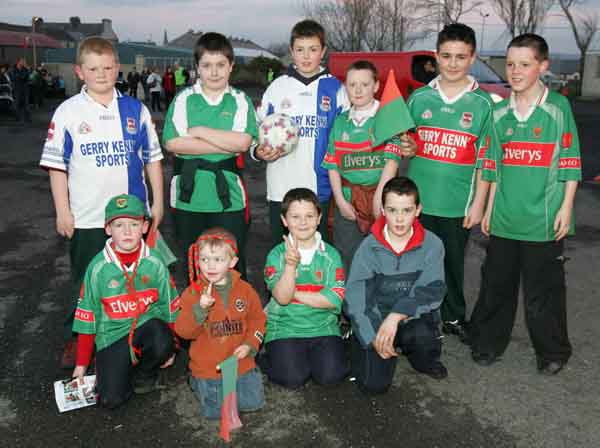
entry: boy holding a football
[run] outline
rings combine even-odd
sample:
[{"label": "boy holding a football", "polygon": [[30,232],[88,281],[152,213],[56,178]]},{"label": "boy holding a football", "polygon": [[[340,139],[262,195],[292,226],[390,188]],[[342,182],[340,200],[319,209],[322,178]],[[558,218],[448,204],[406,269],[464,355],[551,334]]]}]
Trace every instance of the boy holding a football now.
[{"label": "boy holding a football", "polygon": [[246,274],[245,246],[249,219],[248,195],[236,163],[237,155],[248,150],[257,134],[256,121],[252,102],[247,95],[229,85],[229,80],[234,64],[233,48],[229,40],[222,34],[211,32],[202,35],[197,41],[194,52],[198,68],[198,83],[181,91],[170,105],[165,121],[163,136],[166,149],[175,154],[174,176],[171,182],[171,206],[175,211],[176,234],[186,257],[188,248],[204,230],[214,227],[222,227],[234,235],[238,243],[239,255],[238,269],[244,279]]}]

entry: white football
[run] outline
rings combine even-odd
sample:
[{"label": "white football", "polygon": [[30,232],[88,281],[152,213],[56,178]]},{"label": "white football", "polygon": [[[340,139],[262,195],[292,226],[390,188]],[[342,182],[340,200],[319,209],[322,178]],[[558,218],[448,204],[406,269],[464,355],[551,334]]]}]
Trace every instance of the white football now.
[{"label": "white football", "polygon": [[259,129],[259,144],[271,146],[273,148],[279,150],[285,155],[294,151],[297,145],[299,137],[298,127],[288,115],[277,113],[268,116],[261,122]]}]

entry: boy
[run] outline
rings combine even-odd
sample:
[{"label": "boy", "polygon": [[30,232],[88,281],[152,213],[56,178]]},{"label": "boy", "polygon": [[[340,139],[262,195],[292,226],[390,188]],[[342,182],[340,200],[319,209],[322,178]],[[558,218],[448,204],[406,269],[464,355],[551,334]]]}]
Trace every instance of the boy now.
[{"label": "boy", "polygon": [[443,264],[444,248],[438,237],[423,228],[417,219],[422,209],[417,188],[414,182],[404,177],[397,177],[388,181],[383,188],[383,199],[382,215],[372,226],[371,233],[362,243],[355,254],[346,287],[345,313],[350,317],[354,334],[352,344],[352,372],[361,391],[370,394],[385,393],[391,385],[396,365],[396,357],[401,349],[414,369],[435,379],[444,379],[448,371],[440,361],[441,345],[438,310],[445,294]]},{"label": "boy", "polygon": [[95,343],[97,386],[100,405],[112,409],[126,402],[133,393],[146,393],[158,389],[158,369],[170,366],[174,360],[174,338],[170,328],[175,321],[179,306],[179,298],[171,280],[168,270],[158,255],[143,242],[143,235],[149,228],[144,203],[132,195],[120,195],[111,199],[105,208],[105,231],[110,237],[103,250],[94,257],[86,272],[80,301],[75,316],[73,331],[79,333],[77,348],[77,364],[72,377],[82,380],[90,361]]},{"label": "boy", "polygon": [[[57,109],[50,124],[40,163],[49,173],[52,193],[56,211],[56,226],[59,234],[70,239],[71,276],[73,301],[65,325],[65,331],[70,338],[77,295],[86,269],[90,261],[103,248],[106,241],[103,211],[110,198],[125,192],[135,195],[148,207],[148,196],[144,168],[151,187],[153,202],[151,213],[154,226],[158,226],[163,218],[163,178],[161,166],[162,154],[157,135],[147,108],[137,99],[119,93],[115,88],[119,66],[117,53],[110,42],[98,37],[90,37],[81,43],[78,50],[75,71],[84,84],[81,92],[62,103]],[[69,339],[63,357],[63,367],[73,367],[74,345]]]},{"label": "boy", "polygon": [[256,367],[254,358],[263,339],[266,318],[259,297],[251,285],[242,280],[234,268],[238,260],[238,248],[233,234],[223,229],[214,228],[206,231],[191,245],[189,253],[189,269],[190,285],[182,295],[182,309],[175,325],[176,332],[183,338],[192,340],[189,352],[191,373],[190,384],[201,405],[201,411],[207,419],[220,419],[222,394],[221,375],[217,369],[217,365],[234,354],[239,360],[237,387],[238,409],[246,412],[258,410],[264,406],[264,395],[262,378]]},{"label": "boy", "polygon": [[305,187],[289,190],[283,198],[281,220],[289,231],[289,235],[283,237],[284,241],[271,250],[268,256],[264,272],[266,285],[271,292],[272,297],[266,308],[267,316],[266,350],[267,358],[265,369],[270,381],[287,388],[294,389],[302,386],[312,377],[318,384],[333,385],[342,381],[347,373],[344,345],[338,323],[344,296],[344,272],[340,256],[336,249],[323,241],[317,229],[322,218],[319,200],[313,192]]},{"label": "boy", "polygon": [[[327,170],[320,165],[327,150],[329,134],[336,116],[343,110],[348,109],[348,101],[342,84],[324,68],[320,64],[326,52],[325,39],[325,31],[321,25],[311,20],[303,20],[295,25],[291,32],[290,51],[293,62],[286,74],[280,76],[271,83],[263,95],[262,102],[257,114],[260,121],[272,113],[282,113],[292,117],[299,128],[299,142],[295,151],[283,158],[281,153],[268,146],[257,147],[254,156],[268,162],[266,175],[267,189],[267,197],[273,246],[280,243],[284,230],[280,220],[282,199],[286,192],[293,188],[302,187],[308,188],[317,194],[323,214],[327,218],[328,205],[331,193]],[[324,238],[327,239],[327,219],[323,219],[319,229]]]},{"label": "boy", "polygon": [[473,328],[471,333],[473,358],[479,365],[489,365],[502,355],[509,342],[518,302],[519,281],[522,275],[526,322],[536,355],[538,372],[545,374],[556,374],[565,366],[572,352],[567,332],[566,293],[563,250],[565,237],[574,233],[573,204],[578,182],[581,178],[581,166],[577,128],[567,99],[544,86],[539,77],[549,66],[547,42],[536,34],[524,34],[513,39],[508,46],[506,65],[507,77],[512,89],[511,97],[498,104],[494,113],[494,121],[503,149],[493,151],[486,162],[485,177],[493,182],[488,205],[481,229],[491,235],[483,270],[482,284],[478,301],[472,315]]},{"label": "boy", "polygon": [[171,206],[175,211],[176,234],[184,251],[184,260],[188,248],[204,230],[216,226],[223,227],[235,235],[239,249],[238,271],[246,278],[245,244],[249,220],[248,195],[236,163],[236,156],[248,150],[253,140],[257,135],[256,120],[251,100],[242,92],[229,86],[229,81],[234,61],[233,49],[229,40],[221,34],[210,32],[202,35],[197,41],[194,54],[198,67],[199,81],[194,85],[183,90],[170,105],[166,116],[163,136],[166,149],[175,154],[174,176],[171,182]]},{"label": "boy", "polygon": [[492,113],[493,103],[488,94],[479,89],[477,81],[469,75],[469,71],[476,58],[476,43],[474,30],[464,24],[456,23],[445,26],[438,36],[436,59],[440,75],[427,85],[413,93],[409,99],[408,106],[416,124],[417,154],[410,162],[408,175],[419,187],[422,195],[423,211],[420,220],[424,227],[438,236],[443,241],[446,253],[444,263],[447,294],[441,307],[442,330],[446,333],[458,335],[463,342],[467,342],[464,326],[466,308],[463,289],[465,251],[470,229],[481,222],[488,190],[489,184],[481,179],[482,162],[487,149],[497,145],[492,123]]}]

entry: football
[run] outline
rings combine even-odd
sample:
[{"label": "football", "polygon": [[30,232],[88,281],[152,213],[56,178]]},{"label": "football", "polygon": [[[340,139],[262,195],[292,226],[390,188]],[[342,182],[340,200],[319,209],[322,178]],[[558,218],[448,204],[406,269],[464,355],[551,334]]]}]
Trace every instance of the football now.
[{"label": "football", "polygon": [[277,113],[268,116],[261,122],[259,129],[259,144],[271,146],[273,148],[279,150],[285,155],[294,151],[298,142],[298,128],[290,117],[284,114]]}]

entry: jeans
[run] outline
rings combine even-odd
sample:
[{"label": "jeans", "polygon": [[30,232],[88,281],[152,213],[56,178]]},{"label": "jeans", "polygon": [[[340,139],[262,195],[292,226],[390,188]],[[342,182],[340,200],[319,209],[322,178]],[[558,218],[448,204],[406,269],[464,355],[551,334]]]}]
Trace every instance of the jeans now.
[{"label": "jeans", "polygon": [[[208,419],[220,419],[221,415],[221,404],[223,400],[222,383],[222,379],[204,379],[191,376],[189,382],[193,391],[200,403],[200,412]],[[261,374],[257,368],[254,368],[238,378],[236,387],[238,411],[243,412],[249,412],[256,411],[262,408],[265,404],[263,383]]]}]

